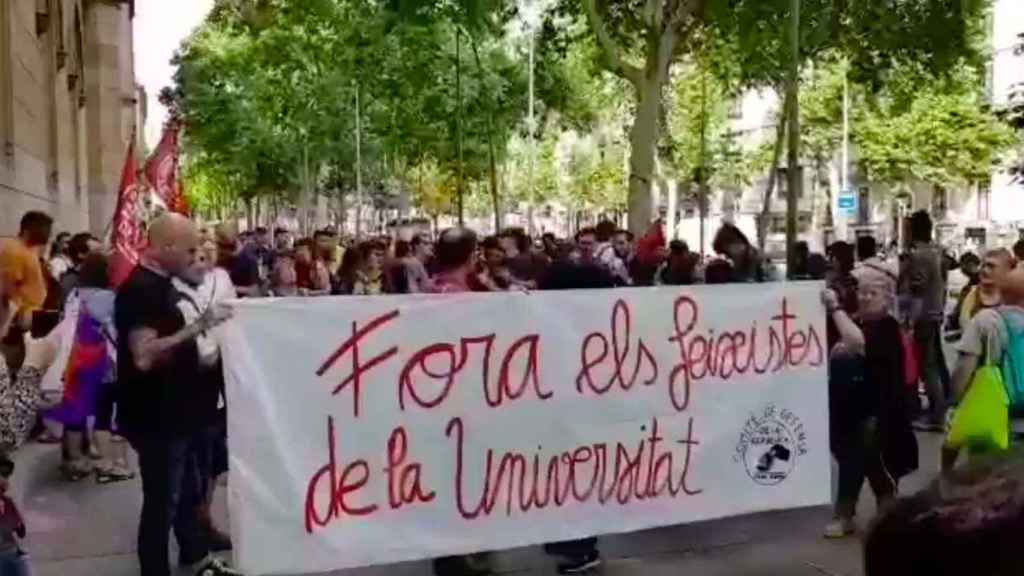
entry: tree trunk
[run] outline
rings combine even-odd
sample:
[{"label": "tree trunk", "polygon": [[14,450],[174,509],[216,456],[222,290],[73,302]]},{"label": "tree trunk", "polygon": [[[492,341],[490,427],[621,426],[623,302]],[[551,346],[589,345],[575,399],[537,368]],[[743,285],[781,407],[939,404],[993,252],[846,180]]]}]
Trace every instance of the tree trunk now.
[{"label": "tree trunk", "polygon": [[835,228],[835,223],[832,208],[834,205],[834,201],[831,184],[830,184],[827,172],[828,166],[828,161],[823,158],[819,158],[816,167],[816,174],[817,186],[823,188],[825,199],[824,222],[824,227]]},{"label": "tree trunk", "polygon": [[[490,184],[491,188],[492,204],[494,215],[495,235],[501,231],[502,225],[500,198],[500,194],[497,171],[493,115],[493,111],[488,111],[487,118],[487,134],[489,153]],[[471,44],[480,81],[483,82],[483,68],[480,57],[477,43],[474,37]]]},{"label": "tree trunk", "polygon": [[663,10],[660,2],[649,3],[643,19],[646,35],[646,43],[643,68],[635,66],[623,59],[625,52],[609,31],[608,3],[597,0],[582,0],[587,19],[603,55],[606,68],[625,79],[633,86],[636,96],[636,116],[630,134],[631,147],[629,193],[629,229],[635,234],[643,234],[652,220],[653,206],[651,195],[651,183],[654,171],[656,150],[660,129],[662,89],[669,77],[669,69],[676,53],[677,44],[681,41],[680,30],[689,26],[692,18],[700,18],[704,3],[696,1],[674,3],[672,10]]},{"label": "tree trunk", "polygon": [[343,234],[347,234],[349,230],[348,225],[348,208],[346,200],[346,194],[343,188],[339,187],[337,191],[337,224],[339,229]]},{"label": "tree trunk", "polygon": [[786,135],[786,125],[788,120],[789,100],[787,97],[783,102],[776,129],[776,135],[768,182],[763,197],[763,203],[760,217],[757,223],[758,248],[760,252],[764,253],[767,236],[768,226],[771,210],[771,202],[777,182],[779,165],[781,158]]},{"label": "tree trunk", "polygon": [[795,247],[798,237],[798,205],[803,181],[800,163],[800,150],[801,144],[799,92],[800,72],[800,17],[801,0],[790,0],[790,24],[789,37],[791,52],[789,75],[787,82],[787,94],[789,119],[788,123],[787,170],[788,183],[787,187],[786,234],[787,274],[791,278],[795,270],[796,258]]},{"label": "tree trunk", "polygon": [[659,118],[662,84],[659,73],[656,78],[644,78],[637,88],[637,101],[636,116],[630,134],[631,151],[630,164],[630,179],[628,205],[629,215],[629,230],[638,237],[645,233],[653,218],[652,183],[654,176],[656,149],[659,133]]}]

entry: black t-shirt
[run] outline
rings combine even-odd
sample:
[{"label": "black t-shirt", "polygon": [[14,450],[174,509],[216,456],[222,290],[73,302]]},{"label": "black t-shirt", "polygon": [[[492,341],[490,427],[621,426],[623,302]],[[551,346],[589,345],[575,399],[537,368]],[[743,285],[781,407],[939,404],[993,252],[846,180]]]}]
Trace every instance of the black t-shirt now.
[{"label": "black t-shirt", "polygon": [[118,334],[118,376],[119,424],[127,436],[183,437],[196,432],[211,424],[216,411],[216,394],[206,393],[207,381],[201,377],[198,350],[194,340],[180,345],[169,352],[168,357],[158,360],[148,372],[137,369],[130,347],[130,334],[143,327],[155,330],[159,338],[170,336],[185,327],[185,319],[178,305],[186,299],[166,277],[139,265],[119,289],[115,305],[115,322]]}]

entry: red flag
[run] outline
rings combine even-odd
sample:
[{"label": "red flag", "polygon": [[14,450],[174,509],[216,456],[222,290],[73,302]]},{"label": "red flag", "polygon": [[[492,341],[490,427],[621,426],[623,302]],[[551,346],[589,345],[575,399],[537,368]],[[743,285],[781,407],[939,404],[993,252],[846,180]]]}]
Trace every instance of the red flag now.
[{"label": "red flag", "polygon": [[190,215],[190,207],[187,199],[185,195],[183,185],[180,179],[176,179],[176,191],[173,202],[172,204],[168,205],[168,210],[188,216]]},{"label": "red flag", "polygon": [[117,204],[113,222],[112,238],[113,254],[111,264],[111,281],[115,288],[125,280],[138,263],[143,245],[143,236],[140,218],[140,197],[137,177],[138,167],[135,152],[135,140],[134,135],[129,146],[122,174]]},{"label": "red flag", "polygon": [[183,190],[178,180],[180,122],[173,118],[166,123],[160,143],[147,162],[145,168],[146,179],[148,184],[156,193],[158,197],[170,211],[188,215],[188,206],[183,194]]}]

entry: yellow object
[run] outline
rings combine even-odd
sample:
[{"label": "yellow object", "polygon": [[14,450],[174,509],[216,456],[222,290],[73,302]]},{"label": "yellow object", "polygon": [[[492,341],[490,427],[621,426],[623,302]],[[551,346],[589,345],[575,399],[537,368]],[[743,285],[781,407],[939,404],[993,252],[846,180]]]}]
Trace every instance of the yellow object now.
[{"label": "yellow object", "polygon": [[47,289],[38,252],[27,246],[21,239],[12,239],[3,243],[0,249],[0,272],[3,276],[4,284],[12,290],[8,297],[17,307],[20,314],[29,313],[42,308],[47,296]]},{"label": "yellow object", "polygon": [[981,452],[1009,449],[1009,400],[999,367],[988,365],[980,368],[975,372],[972,382],[960,405],[955,412],[946,441],[946,447],[956,449],[967,447],[973,452]]},{"label": "yellow object", "polygon": [[978,291],[978,287],[976,286],[970,288],[961,305],[959,322],[962,329],[968,325],[980,308]]}]

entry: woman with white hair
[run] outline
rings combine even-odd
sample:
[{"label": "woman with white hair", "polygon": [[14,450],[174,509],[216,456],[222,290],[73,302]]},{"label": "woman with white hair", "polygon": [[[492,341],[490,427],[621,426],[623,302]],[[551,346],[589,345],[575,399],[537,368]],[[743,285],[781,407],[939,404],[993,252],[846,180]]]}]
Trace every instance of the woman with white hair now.
[{"label": "woman with white hair", "polygon": [[830,411],[832,450],[839,465],[839,482],[834,521],[826,527],[825,537],[840,538],[856,532],[855,515],[858,499],[865,477],[869,482],[881,509],[896,496],[899,479],[915,470],[918,464],[917,444],[911,426],[911,392],[904,383],[904,359],[899,322],[891,315],[897,287],[896,279],[883,271],[869,269],[859,275],[857,288],[858,310],[854,319],[843,309],[835,292],[830,290],[823,291],[822,300],[838,331],[839,339],[831,351],[830,390]]}]

